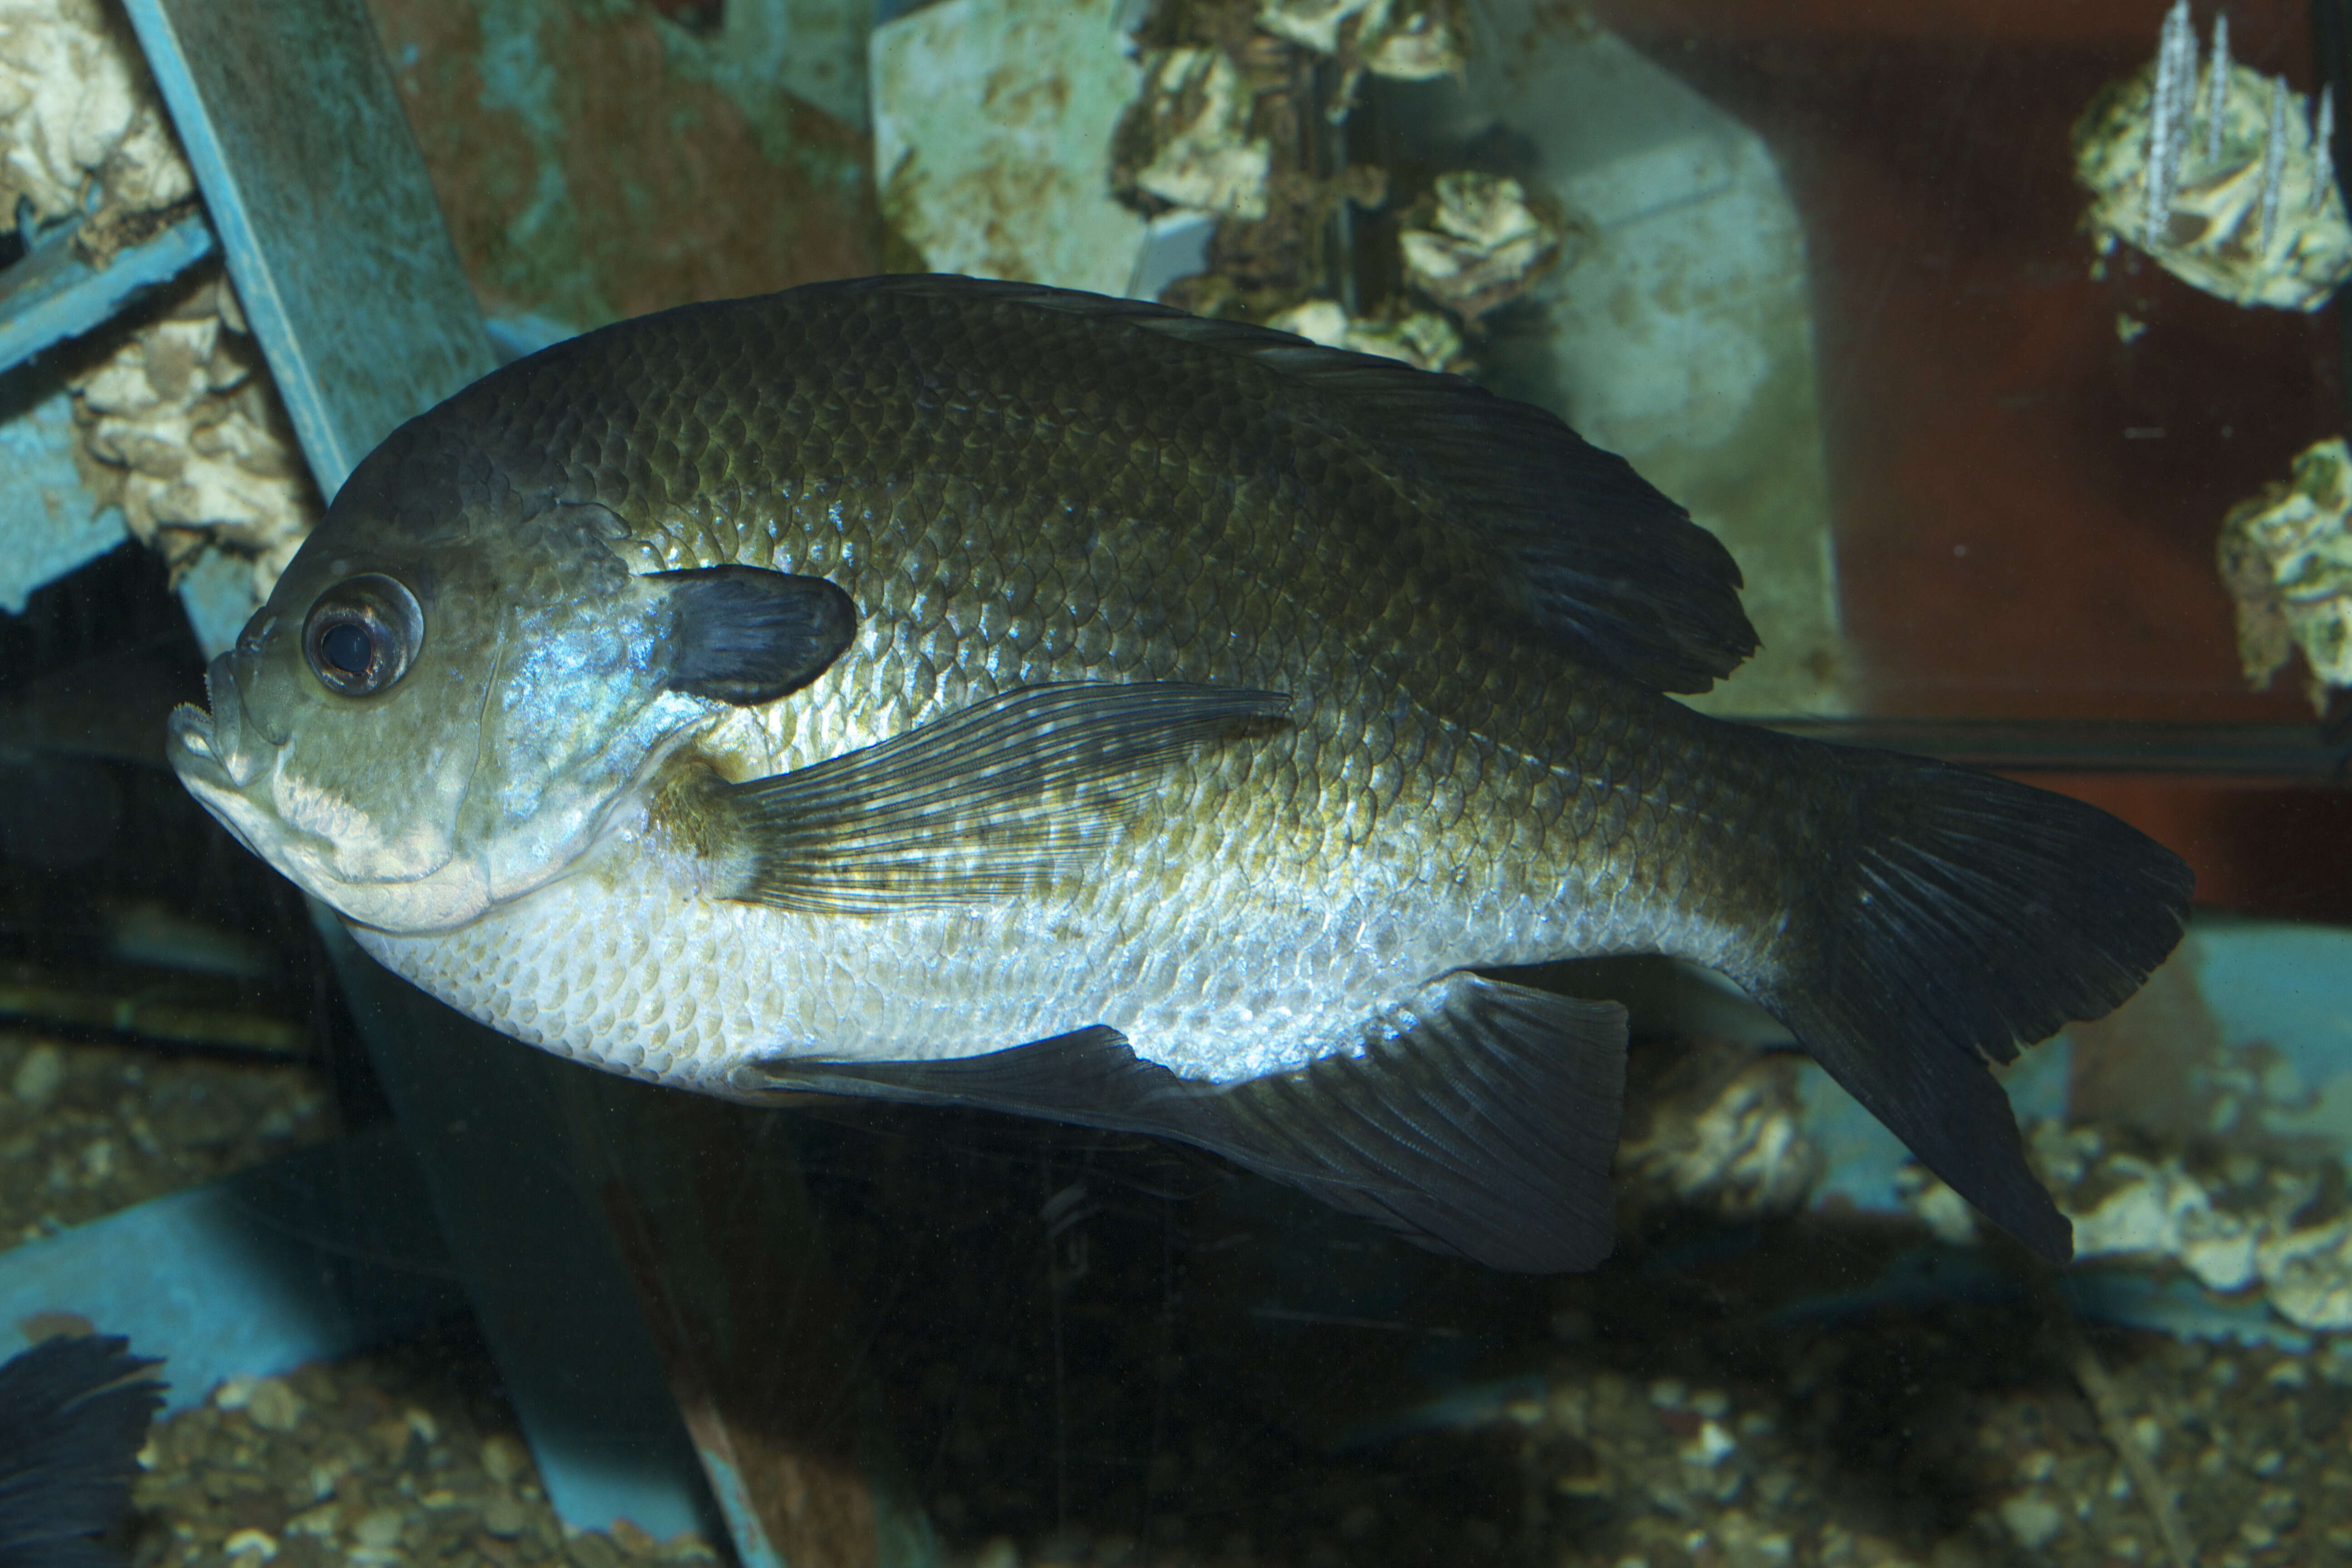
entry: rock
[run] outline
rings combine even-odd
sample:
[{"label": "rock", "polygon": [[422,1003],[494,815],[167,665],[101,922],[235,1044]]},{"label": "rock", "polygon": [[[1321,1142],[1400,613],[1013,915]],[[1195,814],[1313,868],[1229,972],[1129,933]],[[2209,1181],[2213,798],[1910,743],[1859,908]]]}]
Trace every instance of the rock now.
[{"label": "rock", "polygon": [[1458,360],[1462,348],[1460,334],[1442,318],[1431,312],[1411,312],[1393,321],[1372,319],[1351,319],[1342,306],[1330,300],[1312,300],[1270,317],[1265,325],[1299,335],[1322,345],[1381,355],[1429,370],[1447,369]]},{"label": "rock", "polygon": [[2231,509],[2224,520],[2219,549],[2221,573],[2235,601],[2242,666],[2247,679],[2259,689],[2267,687],[2295,649],[2303,653],[2310,673],[2312,700],[2324,714],[2329,689],[2352,686],[2352,451],[2339,437],[2312,445],[2294,459],[2287,482],[2269,484],[2261,493]]},{"label": "rock", "polygon": [[1439,174],[1434,184],[1434,204],[1423,226],[1406,227],[1399,237],[1408,282],[1466,320],[1472,320],[1514,298],[1559,255],[1563,226],[1538,214],[1520,182],[1505,176],[1466,171]]},{"label": "rock", "polygon": [[373,1510],[361,1518],[352,1529],[353,1538],[361,1546],[380,1549],[391,1548],[400,1541],[404,1522],[402,1513],[396,1509],[385,1507]]},{"label": "rock", "polygon": [[290,1432],[300,1422],[304,1408],[302,1401],[285,1382],[277,1378],[266,1378],[254,1384],[247,1406],[249,1417],[256,1425],[273,1432]]},{"label": "rock", "polygon": [[506,1434],[498,1434],[485,1439],[481,1445],[480,1457],[483,1468],[493,1479],[502,1486],[509,1484],[530,1466],[530,1458],[520,1443]]},{"label": "rock", "polygon": [[520,1534],[526,1524],[525,1513],[520,1502],[511,1495],[501,1492],[493,1496],[481,1510],[480,1516],[483,1528],[490,1533],[503,1539],[511,1539]]},{"label": "rock", "polygon": [[2072,132],[2078,180],[2094,196],[2086,222],[2105,252],[2119,243],[2131,245],[2185,282],[2234,303],[2305,310],[2318,310],[2352,271],[2352,234],[2326,148],[2329,116],[2284,83],[2230,60],[2223,33],[2216,32],[2214,56],[2200,76],[2186,0],[2166,21],[2157,62],[2099,93]]},{"label": "rock", "polygon": [[1270,142],[1247,136],[1253,100],[1240,72],[1223,51],[1196,46],[1167,49],[1149,67],[1139,109],[1155,153],[1135,176],[1136,186],[1176,205],[1247,220],[1263,219],[1267,214],[1266,189],[1271,165]]},{"label": "rock", "polygon": [[2026,1492],[2011,1497],[1999,1504],[1998,1512],[2003,1524],[2026,1552],[2037,1552],[2054,1539],[2063,1526],[2064,1515],[2057,1505],[2038,1492]]},{"label": "rock", "polygon": [[267,1532],[257,1529],[247,1528],[236,1531],[226,1538],[223,1546],[224,1552],[232,1559],[245,1558],[251,1562],[266,1563],[274,1558],[278,1549],[277,1541]]},{"label": "rock", "polygon": [[192,196],[195,188],[129,30],[95,0],[0,0],[0,210],[13,228],[19,201],[28,204],[35,220],[47,223],[85,211],[85,240],[99,240],[126,218],[162,210]]},{"label": "rock", "polygon": [[62,1083],[64,1075],[62,1055],[55,1046],[42,1043],[34,1046],[19,1062],[11,1085],[16,1099],[27,1105],[42,1107],[53,1100]]}]

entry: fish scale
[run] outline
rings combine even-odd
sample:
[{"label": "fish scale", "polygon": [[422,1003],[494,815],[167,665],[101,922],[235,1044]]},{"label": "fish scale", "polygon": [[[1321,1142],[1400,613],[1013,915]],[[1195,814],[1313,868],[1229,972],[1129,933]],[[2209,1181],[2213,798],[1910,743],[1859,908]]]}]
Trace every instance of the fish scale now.
[{"label": "fish scale", "polygon": [[[621,1072],[751,1100],[805,1089],[989,1105],[1199,1142],[1433,1245],[1509,1268],[1581,1267],[1606,1250],[1624,1016],[1468,973],[1590,953],[1656,950],[1717,966],[1745,984],[1945,1179],[2047,1253],[2063,1252],[2065,1226],[2033,1179],[1985,1058],[2121,1000],[2177,938],[2187,875],[2163,850],[2085,806],[1935,763],[1791,741],[1696,715],[1665,692],[1703,689],[1754,647],[1727,553],[1671,502],[1549,416],[1448,378],[1158,308],[1021,286],[919,278],[828,285],[622,322],[517,363],[402,428],[361,467],[214,681],[215,711],[174,716],[174,765],[224,821],[350,919],[368,952],[436,994],[517,1037]],[[363,664],[326,668],[320,616],[362,626]]]}]

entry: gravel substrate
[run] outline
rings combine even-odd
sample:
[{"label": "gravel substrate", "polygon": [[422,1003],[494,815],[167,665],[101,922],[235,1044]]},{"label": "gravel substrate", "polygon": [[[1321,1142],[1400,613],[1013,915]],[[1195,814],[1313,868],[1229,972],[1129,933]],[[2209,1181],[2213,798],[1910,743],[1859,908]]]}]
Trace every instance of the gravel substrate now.
[{"label": "gravel substrate", "polygon": [[332,1131],[331,1107],[310,1066],[165,1054],[136,1046],[60,1040],[30,1034],[0,1034],[0,1247],[37,1238],[166,1194],[203,1184],[322,1139]]},{"label": "gravel substrate", "polygon": [[565,1532],[545,1499],[526,1447],[496,1390],[495,1367],[462,1333],[257,1381],[226,1384],[205,1404],[157,1426],[141,1462],[149,1469],[136,1489],[130,1545],[133,1568],[231,1563],[236,1568],[321,1568],[344,1564],[378,1568],[410,1563],[564,1563],[609,1568],[626,1562],[715,1563],[712,1548],[689,1535],[665,1544],[625,1526],[613,1534]]},{"label": "gravel substrate", "polygon": [[1775,1568],[1780,1564],[2094,1568],[2182,1563],[2132,1471],[2164,1493],[2179,1542],[2206,1568],[2294,1568],[2352,1556],[2352,1353],[2203,1344],[2074,1322],[2039,1293],[2034,1266],[2011,1258],[2012,1289],[1820,1318],[1789,1310],[1817,1292],[1857,1285],[1925,1231],[1806,1222],[1739,1228],[1668,1220],[1631,1226],[1610,1267],[1584,1279],[1529,1281],[1449,1264],[1160,1154],[1062,1134],[1015,1146],[1002,1125],[976,1120],[960,1132],[933,1117],[873,1118],[873,1132],[800,1135],[845,1270],[873,1311],[872,1363],[890,1388],[904,1458],[955,1562],[981,1566],[1526,1563],[1633,1568]]},{"label": "gravel substrate", "polygon": [[[1515,1388],[1484,1415],[1355,1455],[1326,1456],[1255,1430],[1200,1425],[1166,1469],[1183,1480],[1138,1533],[1128,1518],[1035,1523],[954,1541],[956,1561],[987,1568],[1061,1564],[1550,1563],[1630,1568],[2093,1568],[2178,1563],[2084,1397],[2053,1364],[2027,1316],[1946,1309],[1740,1346],[1667,1348],[1634,1338],[1558,1352],[1535,1386]],[[2315,1374],[2307,1360],[2270,1350],[2218,1350],[2139,1334],[2101,1334],[2098,1342],[2136,1415],[2127,1428],[2177,1500],[2186,1536],[2205,1568],[2294,1568],[2352,1559],[2352,1454],[2343,1419],[2352,1391]]]},{"label": "gravel substrate", "polygon": [[[1816,1318],[1789,1311],[1811,1291],[1860,1282],[1919,1234],[1812,1223],[1740,1227],[1636,1217],[1611,1266],[1580,1279],[1516,1279],[1433,1259],[1203,1162],[1134,1142],[951,1112],[885,1111],[827,1121],[784,1115],[744,1159],[801,1159],[911,1489],[931,1517],[947,1562],[983,1568],[1496,1563],[1600,1568],[2108,1568],[2182,1563],[2142,1488],[2152,1483],[2202,1568],[2295,1568],[2352,1557],[2352,1340],[2294,1353],[2079,1326],[2037,1308],[2027,1271],[2006,1295]],[[224,1389],[154,1430],[128,1542],[132,1563],[337,1564],[695,1562],[725,1554],[698,1540],[565,1534],[541,1492],[492,1366],[461,1322],[430,1341]],[[235,1169],[325,1134],[333,1117],[310,1068],[0,1036],[0,1234],[26,1238]]]}]

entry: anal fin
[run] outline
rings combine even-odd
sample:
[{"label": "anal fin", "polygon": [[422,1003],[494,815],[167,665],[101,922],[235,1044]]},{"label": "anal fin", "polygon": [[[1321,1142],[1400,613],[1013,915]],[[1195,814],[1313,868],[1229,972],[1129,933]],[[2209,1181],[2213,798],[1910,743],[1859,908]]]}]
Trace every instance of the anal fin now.
[{"label": "anal fin", "polygon": [[1611,1182],[1622,1103],[1627,1032],[1625,1010],[1457,973],[1422,991],[1360,1056],[1330,1055],[1297,1071],[1251,1080],[1218,1094],[1231,1156],[1339,1207],[1387,1224],[1419,1244],[1515,1272],[1559,1272],[1591,1268],[1606,1258],[1613,1242],[1614,1195]]},{"label": "anal fin", "polygon": [[1335,1053],[1303,1068],[1225,1086],[1184,1078],[1138,1056],[1122,1034],[1101,1026],[976,1057],[937,1061],[766,1061],[744,1087],[861,1095],[917,1103],[964,1105],[1185,1142],[1395,1229],[1417,1245],[1516,1272],[1589,1269],[1608,1256],[1614,1232],[1611,1173],[1622,1107],[1626,1034],[1622,1007],[1571,1000],[1461,973],[1435,983],[1390,1016],[1360,1053]]}]

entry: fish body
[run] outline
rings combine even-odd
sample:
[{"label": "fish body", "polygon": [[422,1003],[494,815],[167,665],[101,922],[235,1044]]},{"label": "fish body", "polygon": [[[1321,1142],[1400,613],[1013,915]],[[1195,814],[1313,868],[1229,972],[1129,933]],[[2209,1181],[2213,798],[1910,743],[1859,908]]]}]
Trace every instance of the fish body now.
[{"label": "fish body", "polygon": [[1516,1268],[1588,1264],[1605,1250],[1622,1015],[1476,978],[1470,969],[1633,951],[1684,955],[1740,979],[1948,1181],[2048,1252],[2066,1243],[1982,1061],[2120,1002],[2178,938],[2186,870],[2131,830],[2072,802],[1922,761],[1811,744],[1698,716],[1664,692],[1704,689],[1754,647],[1729,555],[1670,501],[1549,416],[1448,378],[1129,301],[949,278],[830,284],[625,321],[510,365],[400,429],[359,468],[211,682],[213,710],[175,716],[172,754],[189,787],[255,849],[345,915],[368,952],[435,994],[516,1037],[619,1072],[745,1100],[799,1087],[979,1103],[1191,1139],[1441,1246]]}]

